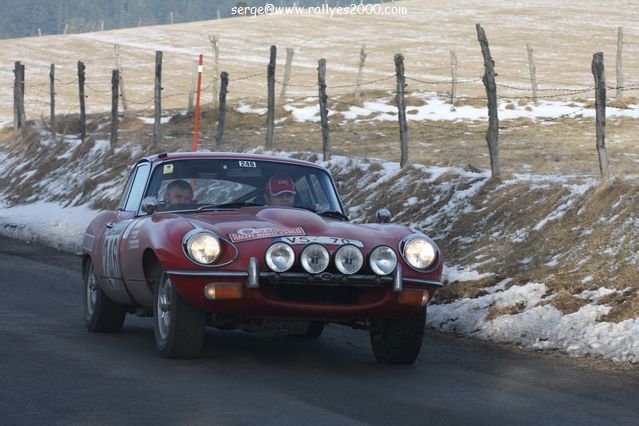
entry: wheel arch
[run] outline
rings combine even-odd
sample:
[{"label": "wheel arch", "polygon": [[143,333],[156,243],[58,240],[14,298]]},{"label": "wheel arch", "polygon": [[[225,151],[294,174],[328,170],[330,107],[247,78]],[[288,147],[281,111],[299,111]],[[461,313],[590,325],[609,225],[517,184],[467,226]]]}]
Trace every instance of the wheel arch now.
[{"label": "wheel arch", "polygon": [[152,248],[148,248],[143,252],[142,263],[145,280],[148,286],[152,286],[152,284],[155,278],[155,273],[159,264],[161,264],[160,260]]},{"label": "wheel arch", "polygon": [[89,254],[85,253],[82,257],[82,274],[83,280],[86,280],[87,276],[86,277],[88,265],[93,262],[91,257]]}]

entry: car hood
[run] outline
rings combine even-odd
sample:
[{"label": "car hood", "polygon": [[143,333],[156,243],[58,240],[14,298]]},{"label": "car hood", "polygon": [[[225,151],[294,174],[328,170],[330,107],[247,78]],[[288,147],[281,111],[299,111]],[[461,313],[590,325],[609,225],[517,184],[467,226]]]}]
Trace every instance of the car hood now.
[{"label": "car hood", "polygon": [[[204,212],[195,214],[186,214],[182,217],[189,219],[193,226],[209,229],[221,236],[237,243],[258,239],[262,239],[283,236],[306,235],[323,236],[354,239],[362,241],[368,246],[382,243],[389,244],[392,240],[396,240],[412,232],[407,226],[388,224],[354,224],[320,216],[310,211],[294,208],[258,207],[245,207],[237,210]],[[246,234],[253,237],[241,237]]]}]

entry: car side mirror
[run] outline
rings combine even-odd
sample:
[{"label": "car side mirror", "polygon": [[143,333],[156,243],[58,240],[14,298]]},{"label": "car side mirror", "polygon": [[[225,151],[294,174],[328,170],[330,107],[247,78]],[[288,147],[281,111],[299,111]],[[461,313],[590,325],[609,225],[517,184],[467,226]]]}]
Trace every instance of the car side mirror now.
[{"label": "car side mirror", "polygon": [[376,212],[376,219],[378,223],[390,223],[391,221],[391,213],[388,209],[384,208],[380,209]]},{"label": "car side mirror", "polygon": [[149,214],[153,214],[157,211],[158,207],[158,201],[156,197],[152,196],[146,196],[142,201],[142,211]]}]

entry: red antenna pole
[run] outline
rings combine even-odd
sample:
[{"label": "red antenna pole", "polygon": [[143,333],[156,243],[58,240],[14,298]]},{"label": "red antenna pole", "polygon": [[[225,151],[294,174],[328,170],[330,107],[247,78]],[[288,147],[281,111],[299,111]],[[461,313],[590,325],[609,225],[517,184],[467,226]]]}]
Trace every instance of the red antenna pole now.
[{"label": "red antenna pole", "polygon": [[200,92],[201,82],[203,67],[203,56],[201,53],[199,56],[197,85],[196,104],[195,115],[194,128],[193,147],[193,151],[196,153],[197,149],[199,130],[199,126],[200,104]]}]

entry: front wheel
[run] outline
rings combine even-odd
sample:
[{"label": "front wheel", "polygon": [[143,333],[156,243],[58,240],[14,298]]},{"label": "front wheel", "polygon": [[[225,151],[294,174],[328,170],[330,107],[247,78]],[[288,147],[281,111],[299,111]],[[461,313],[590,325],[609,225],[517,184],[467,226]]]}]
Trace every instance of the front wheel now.
[{"label": "front wheel", "polygon": [[90,331],[97,332],[116,332],[121,329],[126,315],[126,308],[112,301],[103,291],[99,286],[93,263],[89,260],[87,263],[84,275],[84,314],[85,324]]},{"label": "front wheel", "polygon": [[202,350],[205,332],[206,320],[206,313],[190,304],[177,292],[174,284],[161,266],[159,266],[156,275],[154,290],[154,332],[156,347],[165,358],[198,358]]},{"label": "front wheel", "polygon": [[372,347],[376,360],[382,364],[410,364],[414,363],[418,356],[422,346],[425,327],[426,313],[426,307],[407,317],[395,319],[376,320],[372,322],[370,332],[370,338]]}]

